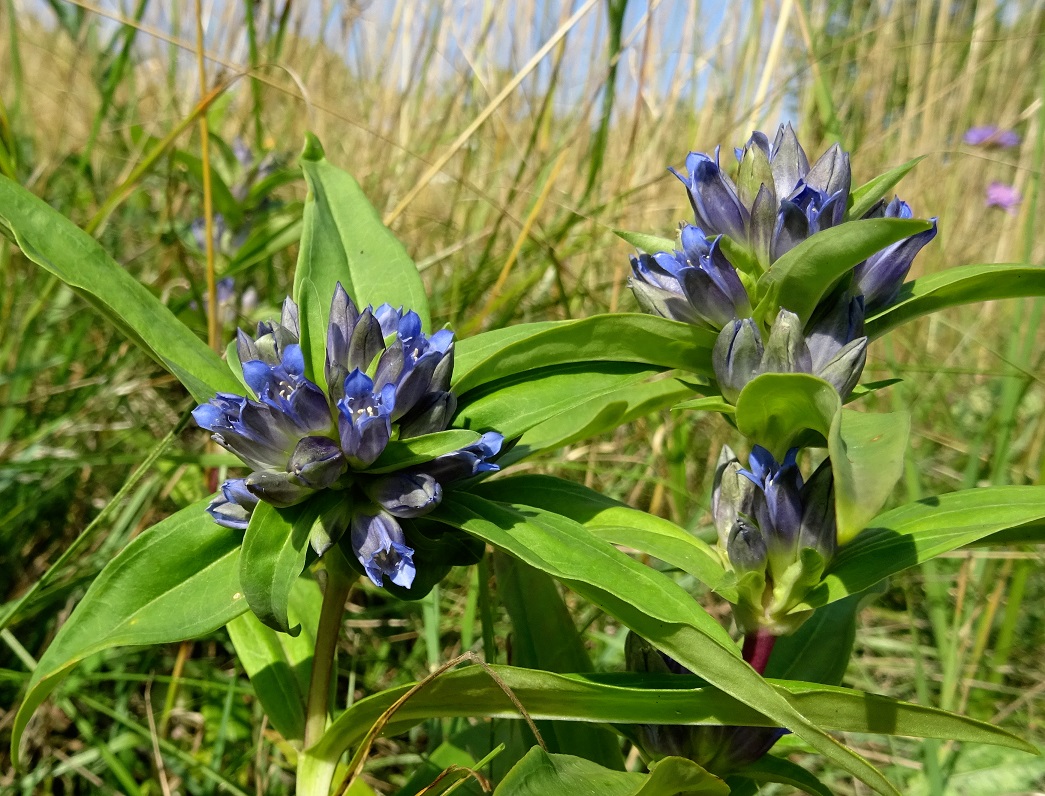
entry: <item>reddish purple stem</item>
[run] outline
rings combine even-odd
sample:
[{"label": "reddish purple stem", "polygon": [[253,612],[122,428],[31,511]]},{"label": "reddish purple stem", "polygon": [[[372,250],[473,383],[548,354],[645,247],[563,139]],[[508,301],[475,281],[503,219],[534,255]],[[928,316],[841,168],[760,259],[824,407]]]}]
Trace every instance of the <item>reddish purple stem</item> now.
[{"label": "reddish purple stem", "polygon": [[760,674],[764,673],[777,637],[763,628],[757,630],[745,636],[743,647],[743,658]]}]

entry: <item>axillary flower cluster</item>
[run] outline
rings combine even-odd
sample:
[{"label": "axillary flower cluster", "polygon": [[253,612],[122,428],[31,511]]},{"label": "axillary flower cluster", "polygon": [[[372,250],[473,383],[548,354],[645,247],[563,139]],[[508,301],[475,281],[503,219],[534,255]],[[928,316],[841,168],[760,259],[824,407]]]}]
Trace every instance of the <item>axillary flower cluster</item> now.
[{"label": "axillary flower cluster", "polygon": [[198,425],[211,431],[214,441],[236,455],[253,471],[247,477],[227,480],[207,510],[220,525],[245,530],[259,500],[280,508],[296,505],[322,493],[338,493],[331,516],[311,533],[310,544],[320,556],[348,532],[352,553],[372,582],[381,587],[385,580],[408,589],[416,576],[414,553],[398,520],[422,517],[439,505],[445,484],[499,468],[491,460],[499,453],[504,438],[490,431],[473,444],[418,465],[392,472],[374,466],[390,442],[446,430],[457,407],[450,388],[454,351],[453,333],[446,329],[425,337],[418,314],[386,305],[359,310],[339,283],[332,301],[327,336],[325,370],[326,392],[306,376],[306,362],[301,346],[297,305],[289,298],[285,301],[280,322],[259,322],[256,338],[238,331],[237,346],[244,381],[253,396],[221,393],[192,412]]},{"label": "axillary flower cluster", "polygon": [[[719,154],[689,153],[684,174],[671,170],[685,186],[696,223],[681,225],[676,249],[633,256],[630,286],[643,309],[657,315],[710,329],[719,334],[711,356],[715,379],[724,401],[735,406],[746,386],[763,374],[812,374],[831,385],[844,403],[858,384],[866,359],[865,317],[893,304],[918,252],[936,235],[936,220],[925,230],[883,248],[855,266],[826,292],[807,318],[781,305],[774,318],[757,317],[767,271],[811,237],[850,221],[879,218],[912,219],[912,209],[899,198],[878,202],[858,216],[852,216],[850,156],[834,144],[812,166],[790,125],[780,127],[773,141],[758,131],[736,152],[735,180],[721,166]],[[764,672],[776,637],[793,633],[812,613],[802,609],[803,600],[820,581],[838,546],[834,473],[828,457],[806,479],[801,472],[799,447],[775,455],[758,439],[748,439],[752,446],[746,466],[728,446],[722,449],[715,476],[711,508],[722,559],[733,578],[735,622],[745,637],[744,657],[754,668]],[[778,729],[734,727],[696,728],[682,725],[641,727],[642,744],[653,757],[681,753],[720,775],[761,757],[784,732]],[[633,635],[628,638],[628,664],[635,671],[687,674],[677,663]]]}]

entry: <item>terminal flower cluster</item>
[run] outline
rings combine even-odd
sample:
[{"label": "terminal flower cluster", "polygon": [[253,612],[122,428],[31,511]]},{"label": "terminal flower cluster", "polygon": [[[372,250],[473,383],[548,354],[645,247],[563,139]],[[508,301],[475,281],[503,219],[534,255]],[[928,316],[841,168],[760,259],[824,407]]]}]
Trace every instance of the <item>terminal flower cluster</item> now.
[{"label": "terminal flower cluster", "polygon": [[485,433],[477,442],[420,465],[393,472],[370,472],[391,441],[446,430],[456,409],[456,400],[449,388],[453,364],[453,333],[444,329],[427,338],[416,313],[386,305],[359,310],[338,283],[331,306],[324,373],[327,390],[308,377],[300,337],[297,305],[287,298],[279,322],[260,322],[255,338],[238,331],[237,346],[244,381],[253,396],[220,393],[193,411],[194,420],[220,445],[235,454],[252,470],[245,478],[227,480],[207,510],[219,524],[244,530],[259,500],[281,508],[296,505],[328,489],[343,493],[337,512],[340,526],[331,533],[328,522],[309,539],[320,556],[348,530],[353,554],[372,581],[380,587],[385,579],[409,589],[416,573],[413,554],[398,520],[423,516],[438,506],[446,483],[498,469],[492,460],[499,452],[504,438],[494,432]]}]

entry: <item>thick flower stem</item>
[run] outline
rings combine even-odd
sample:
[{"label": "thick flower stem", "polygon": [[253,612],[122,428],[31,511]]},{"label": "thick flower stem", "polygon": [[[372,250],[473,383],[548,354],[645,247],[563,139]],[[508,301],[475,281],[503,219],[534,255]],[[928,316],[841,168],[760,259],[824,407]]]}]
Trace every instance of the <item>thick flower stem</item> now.
[{"label": "thick flower stem", "polygon": [[743,647],[743,658],[760,674],[764,673],[777,637],[764,628],[759,628],[753,632],[748,633],[745,637]]},{"label": "thick flower stem", "polygon": [[323,557],[327,578],[317,633],[307,704],[306,722],[303,748],[307,749],[320,739],[326,728],[330,697],[331,674],[336,654],[337,639],[341,628],[345,602],[355,576],[342,557],[339,549],[335,546]]}]

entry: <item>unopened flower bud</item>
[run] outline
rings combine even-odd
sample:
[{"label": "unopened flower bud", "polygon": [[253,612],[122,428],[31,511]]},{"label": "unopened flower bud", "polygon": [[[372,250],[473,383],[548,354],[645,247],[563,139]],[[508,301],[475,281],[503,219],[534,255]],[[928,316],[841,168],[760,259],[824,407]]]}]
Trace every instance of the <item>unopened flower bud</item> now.
[{"label": "unopened flower bud", "polygon": [[733,321],[724,327],[717,340],[713,352],[713,368],[723,397],[731,403],[735,403],[741,391],[759,372],[763,356],[764,349],[760,334],[754,320],[750,318]]}]

